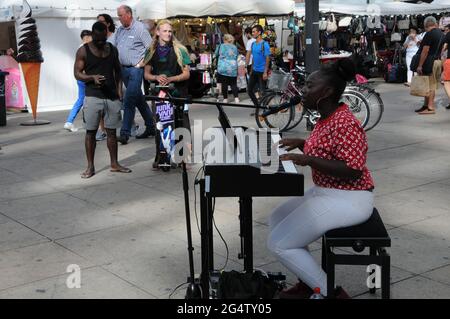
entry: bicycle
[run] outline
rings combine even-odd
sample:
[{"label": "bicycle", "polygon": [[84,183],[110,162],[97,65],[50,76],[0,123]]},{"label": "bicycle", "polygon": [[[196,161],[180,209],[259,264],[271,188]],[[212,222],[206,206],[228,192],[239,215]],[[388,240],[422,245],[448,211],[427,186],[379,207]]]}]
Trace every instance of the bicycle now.
[{"label": "bicycle", "polygon": [[364,84],[353,83],[348,86],[346,90],[349,91],[355,91],[361,93],[365,98],[368,102],[370,111],[370,117],[369,121],[365,127],[365,131],[368,131],[372,129],[377,125],[378,125],[381,120],[382,116],[384,112],[384,104],[379,93],[373,88],[370,85],[374,82],[368,82]]},{"label": "bicycle", "polygon": [[[255,120],[259,128],[278,128],[282,132],[288,130],[290,124],[292,119],[292,112],[291,108],[282,108],[279,112],[271,113],[266,112],[269,109],[276,108],[281,104],[288,100],[274,100],[270,98],[273,93],[278,93],[280,94],[284,92],[290,96],[294,96],[298,92],[290,91],[294,88],[292,84],[292,73],[282,71],[281,69],[272,71],[268,83],[268,89],[264,91],[262,96],[259,101],[259,106],[256,107],[255,112]],[[265,111],[268,115],[262,116]]]},{"label": "bicycle", "polygon": [[[292,97],[297,96],[302,96],[301,86],[306,82],[306,72],[303,68],[297,67],[289,73],[279,70],[280,75],[276,75],[272,89],[267,91],[260,103],[263,109],[257,109],[254,116],[259,127],[264,127],[263,123],[270,128],[279,128],[280,132],[291,130],[298,126],[308,111],[300,104],[294,105],[277,109],[277,106],[289,102]],[[367,124],[370,117],[370,108],[366,97],[360,92],[356,90],[346,90],[342,96],[341,102],[347,104],[352,112],[364,128]],[[283,114],[283,125],[276,125],[272,120],[279,118]],[[276,108],[279,112],[267,112],[266,109]]]}]

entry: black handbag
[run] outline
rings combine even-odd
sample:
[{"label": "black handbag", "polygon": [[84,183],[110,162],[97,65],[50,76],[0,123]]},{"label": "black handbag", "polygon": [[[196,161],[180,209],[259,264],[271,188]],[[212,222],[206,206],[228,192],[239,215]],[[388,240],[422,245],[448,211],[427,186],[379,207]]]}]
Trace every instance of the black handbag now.
[{"label": "black handbag", "polygon": [[[430,75],[433,73],[433,69],[434,61],[438,59],[438,55],[440,55],[440,50],[442,42],[442,41],[445,37],[445,35],[444,34],[441,38],[441,39],[437,48],[437,53],[436,51],[434,55],[428,54],[428,55],[422,67],[423,76],[424,75]],[[418,68],[422,51],[423,50],[419,50],[419,52],[413,56],[412,61],[411,59],[410,70],[413,72],[417,72],[417,68]]]},{"label": "black handbag", "polygon": [[273,299],[276,292],[280,290],[277,284],[259,271],[256,271],[252,273],[242,273],[235,271],[228,272],[222,272],[219,279],[218,288],[218,299]]},{"label": "black handbag", "polygon": [[[422,67],[422,71],[423,75],[431,75],[433,71],[433,67],[435,59],[435,57],[430,55],[428,55]],[[413,57],[411,61],[410,70],[413,72],[417,72],[417,68],[418,68],[421,56],[422,55],[418,53],[413,56]]]}]

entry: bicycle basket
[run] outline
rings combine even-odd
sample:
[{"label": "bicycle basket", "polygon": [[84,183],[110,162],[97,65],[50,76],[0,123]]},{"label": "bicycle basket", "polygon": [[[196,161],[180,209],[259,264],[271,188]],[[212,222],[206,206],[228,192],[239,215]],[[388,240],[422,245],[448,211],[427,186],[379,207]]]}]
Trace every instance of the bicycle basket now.
[{"label": "bicycle basket", "polygon": [[268,80],[268,89],[273,90],[281,91],[285,91],[287,88],[291,79],[292,75],[289,73],[283,73],[279,71],[272,71],[272,72]]}]

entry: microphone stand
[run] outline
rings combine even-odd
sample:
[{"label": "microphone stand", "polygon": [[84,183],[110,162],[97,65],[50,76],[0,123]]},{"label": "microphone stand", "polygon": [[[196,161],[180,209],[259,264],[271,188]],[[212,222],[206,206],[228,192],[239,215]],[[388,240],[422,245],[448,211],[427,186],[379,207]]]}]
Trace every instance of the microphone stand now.
[{"label": "microphone stand", "polygon": [[[190,214],[189,191],[189,186],[188,175],[185,161],[183,158],[182,165],[182,176],[184,197],[187,233],[188,249],[189,268],[190,274],[189,281],[189,285],[186,292],[185,299],[202,299],[202,293],[200,283],[195,281],[194,259],[193,254],[194,248],[192,242],[192,238],[191,221]],[[178,100],[169,94],[169,98],[157,98],[152,100],[163,100],[171,102]],[[173,86],[152,86],[152,90],[155,88],[162,88],[173,89]]]},{"label": "microphone stand", "polygon": [[189,195],[188,176],[185,162],[183,159],[182,164],[183,187],[185,203],[186,223],[187,229],[188,251],[190,272],[189,285],[187,289],[185,299],[201,299],[202,295],[200,284],[195,282],[194,265],[193,253],[192,236],[190,214]]}]

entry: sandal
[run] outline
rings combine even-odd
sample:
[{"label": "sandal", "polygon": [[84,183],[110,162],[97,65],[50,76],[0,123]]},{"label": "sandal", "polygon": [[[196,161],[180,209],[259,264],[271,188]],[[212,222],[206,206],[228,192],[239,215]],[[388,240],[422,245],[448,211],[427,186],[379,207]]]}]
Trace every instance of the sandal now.
[{"label": "sandal", "polygon": [[436,110],[432,110],[427,108],[426,110],[425,110],[417,113],[420,115],[429,115],[437,113],[434,111]]},{"label": "sandal", "polygon": [[95,171],[86,171],[82,173],[81,174],[81,178],[84,179],[88,179],[94,176],[95,175]]},{"label": "sandal", "polygon": [[111,169],[110,172],[117,173],[131,173],[132,171],[131,169],[123,167],[120,167],[116,169]]},{"label": "sandal", "polygon": [[424,111],[428,109],[428,107],[429,106],[425,105],[420,108],[415,110],[416,113],[419,113]]}]

